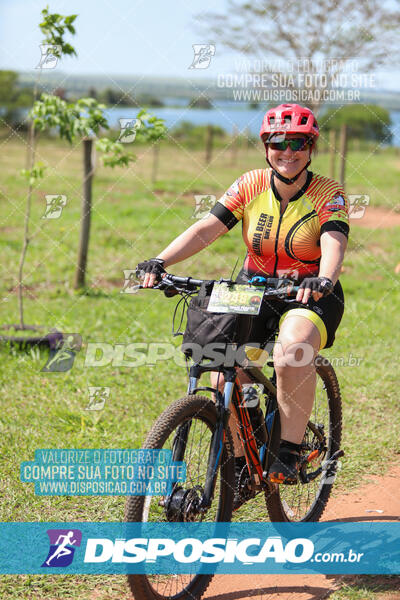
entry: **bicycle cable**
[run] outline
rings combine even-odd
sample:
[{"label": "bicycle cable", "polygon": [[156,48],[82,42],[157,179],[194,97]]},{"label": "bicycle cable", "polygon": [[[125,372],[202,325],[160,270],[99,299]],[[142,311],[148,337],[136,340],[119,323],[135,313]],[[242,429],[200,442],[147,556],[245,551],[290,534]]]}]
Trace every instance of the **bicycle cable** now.
[{"label": "bicycle cable", "polygon": [[[188,302],[187,298],[197,292],[195,291],[185,292],[186,293],[181,292],[181,297],[175,307],[172,319],[172,334],[175,338],[176,336],[183,335],[184,331],[180,331],[183,321],[185,313],[189,306],[189,302]],[[175,328],[175,321],[178,309],[183,301],[181,312],[179,324],[177,330]]]}]

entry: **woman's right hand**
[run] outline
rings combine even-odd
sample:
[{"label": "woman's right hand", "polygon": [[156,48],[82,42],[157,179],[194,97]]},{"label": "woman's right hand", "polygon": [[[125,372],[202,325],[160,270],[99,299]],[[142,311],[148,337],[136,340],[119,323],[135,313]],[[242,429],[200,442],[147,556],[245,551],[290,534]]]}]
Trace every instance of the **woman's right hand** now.
[{"label": "woman's right hand", "polygon": [[164,265],[165,261],[157,258],[153,258],[146,261],[139,263],[136,268],[136,273],[139,279],[143,279],[142,286],[145,288],[152,287],[161,280],[163,275],[166,271],[165,272]]}]

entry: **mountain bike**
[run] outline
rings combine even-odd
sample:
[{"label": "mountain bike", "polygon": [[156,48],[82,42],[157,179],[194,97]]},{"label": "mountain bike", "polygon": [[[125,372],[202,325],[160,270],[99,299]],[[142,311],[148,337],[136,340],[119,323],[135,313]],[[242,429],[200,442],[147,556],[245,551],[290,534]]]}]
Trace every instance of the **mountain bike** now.
[{"label": "mountain bike", "polygon": [[[237,376],[237,366],[213,365],[201,360],[190,365],[187,395],[173,402],[157,419],[147,436],[143,448],[171,449],[172,461],[186,461],[186,481],[173,484],[171,493],[166,496],[129,496],[126,503],[125,518],[127,522],[191,522],[195,521],[228,522],[232,520],[263,521],[269,517],[272,522],[317,521],[323,513],[335,480],[339,459],[344,453],[340,450],[341,432],[341,400],[338,381],[333,368],[328,360],[318,355],[315,360],[317,375],[317,387],[313,409],[301,446],[301,463],[298,483],[294,485],[278,485],[267,481],[268,470],[277,454],[280,442],[280,423],[276,392],[276,377],[272,361],[266,364],[273,369],[269,378],[260,369],[249,362],[241,365],[248,378],[261,388],[265,404],[264,417],[255,424],[251,409],[247,406]],[[191,575],[128,575],[131,591],[137,600],[191,599],[200,598],[210,583],[212,575],[195,573],[195,565]],[[195,294],[207,281],[168,275],[152,289],[163,290],[168,297],[174,294]],[[239,481],[235,481],[233,432],[228,423],[232,405],[236,412],[246,465],[240,475]],[[265,279],[264,297],[271,301],[295,296],[298,288],[291,283],[285,287],[277,286],[277,279]],[[199,385],[201,376],[210,371],[219,371],[224,379],[223,390]],[[236,485],[246,501],[237,511],[233,512],[233,500]],[[234,284],[229,280],[219,280],[228,284]]]}]

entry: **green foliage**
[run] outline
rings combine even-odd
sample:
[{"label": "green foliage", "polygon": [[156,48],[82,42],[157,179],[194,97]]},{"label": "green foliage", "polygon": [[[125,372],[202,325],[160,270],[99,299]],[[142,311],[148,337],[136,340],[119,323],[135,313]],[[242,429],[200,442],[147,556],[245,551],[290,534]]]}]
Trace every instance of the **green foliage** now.
[{"label": "green foliage", "polygon": [[25,177],[28,181],[30,186],[33,186],[39,182],[39,180],[43,178],[46,167],[42,162],[38,162],[30,169],[23,169],[20,171],[21,175]]},{"label": "green foliage", "polygon": [[89,95],[93,97],[97,97],[100,101],[107,105],[115,106],[116,105],[120,106],[139,107],[145,106],[156,107],[161,107],[165,105],[159,98],[150,94],[144,94],[137,96],[118,89],[111,88],[107,88],[98,93],[92,87],[89,91]]},{"label": "green foliage", "polygon": [[134,97],[120,90],[116,90],[112,88],[107,88],[97,94],[100,101],[107,105],[130,106],[135,106],[136,102]]},{"label": "green foliage", "polygon": [[101,158],[104,165],[113,168],[117,166],[128,166],[132,162],[136,160],[136,157],[132,154],[125,152],[124,146],[121,142],[113,141],[108,138],[101,138],[96,141],[96,148],[101,154]]},{"label": "green foliage", "polygon": [[42,131],[53,128],[57,129],[61,138],[68,140],[71,144],[76,137],[90,137],[99,133],[100,128],[108,129],[107,121],[103,113],[105,106],[98,103],[94,98],[84,98],[79,100],[75,103],[69,103],[57,96],[46,94],[42,94],[40,100],[36,101],[29,114],[34,123],[35,129]]},{"label": "green foliage", "polygon": [[211,100],[207,97],[203,96],[199,96],[199,97],[192,99],[189,103],[189,108],[193,108],[210,109],[213,107]]},{"label": "green foliage", "polygon": [[0,70],[0,106],[8,106],[11,101],[12,101],[13,97],[16,92],[16,84],[18,77],[17,73],[13,71],[9,70]]},{"label": "green foliage", "polygon": [[[60,57],[63,55],[77,55],[75,50],[69,43],[65,42],[64,37],[66,30],[73,35],[76,33],[73,24],[78,15],[63,16],[56,13],[49,13],[48,5],[42,12],[43,21],[39,25],[40,28],[45,37],[44,42],[51,45],[60,47]],[[53,51],[57,56],[57,48]]]},{"label": "green foliage", "polygon": [[32,90],[18,88],[18,75],[16,72],[9,70],[0,70],[0,107],[5,108],[6,112],[2,115],[2,119],[7,123],[15,123],[18,118],[18,109],[32,105],[33,95]]},{"label": "green foliage", "polygon": [[332,129],[339,130],[342,124],[347,124],[349,136],[361,139],[390,143],[392,136],[390,129],[391,121],[389,111],[376,105],[353,104],[344,106],[338,109],[334,108],[330,109],[319,118],[319,122],[321,129],[328,131]]},{"label": "green foliage", "polygon": [[162,107],[164,106],[164,102],[158,97],[148,94],[142,94],[137,97],[137,104],[140,106],[158,107]]},{"label": "green foliage", "polygon": [[[94,137],[98,135],[102,129],[110,129],[104,113],[105,105],[92,98],[83,98],[74,103],[68,103],[59,97],[47,94],[42,94],[41,99],[35,102],[33,107],[29,114],[37,130],[42,131],[56,128],[61,138],[71,143],[77,138]],[[163,120],[149,114],[144,109],[138,113],[135,128],[138,141],[155,142],[165,136],[166,130]],[[104,137],[97,140],[96,147],[102,154],[102,160],[105,166],[126,166],[135,159],[134,155],[124,152],[124,145],[119,141],[113,141]],[[130,129],[124,132],[125,136],[131,135],[134,131]]]},{"label": "green foliage", "polygon": [[137,115],[137,124],[136,137],[137,141],[156,142],[165,137],[168,129],[165,127],[164,120],[150,114],[143,108]]}]

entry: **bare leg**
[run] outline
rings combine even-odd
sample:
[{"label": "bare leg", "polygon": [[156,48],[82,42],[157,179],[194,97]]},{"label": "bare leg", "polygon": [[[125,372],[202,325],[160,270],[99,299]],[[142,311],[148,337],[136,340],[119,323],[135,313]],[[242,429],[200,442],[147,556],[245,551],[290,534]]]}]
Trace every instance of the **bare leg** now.
[{"label": "bare leg", "polygon": [[[316,326],[305,317],[295,315],[287,317],[283,322],[279,334],[278,342],[274,349],[274,364],[277,376],[277,397],[279,408],[281,424],[281,438],[299,445],[302,441],[307,423],[311,413],[314,401],[316,382],[316,372],[314,364],[314,360],[320,345],[320,334]],[[299,344],[305,345],[305,353],[300,349]]]}]

